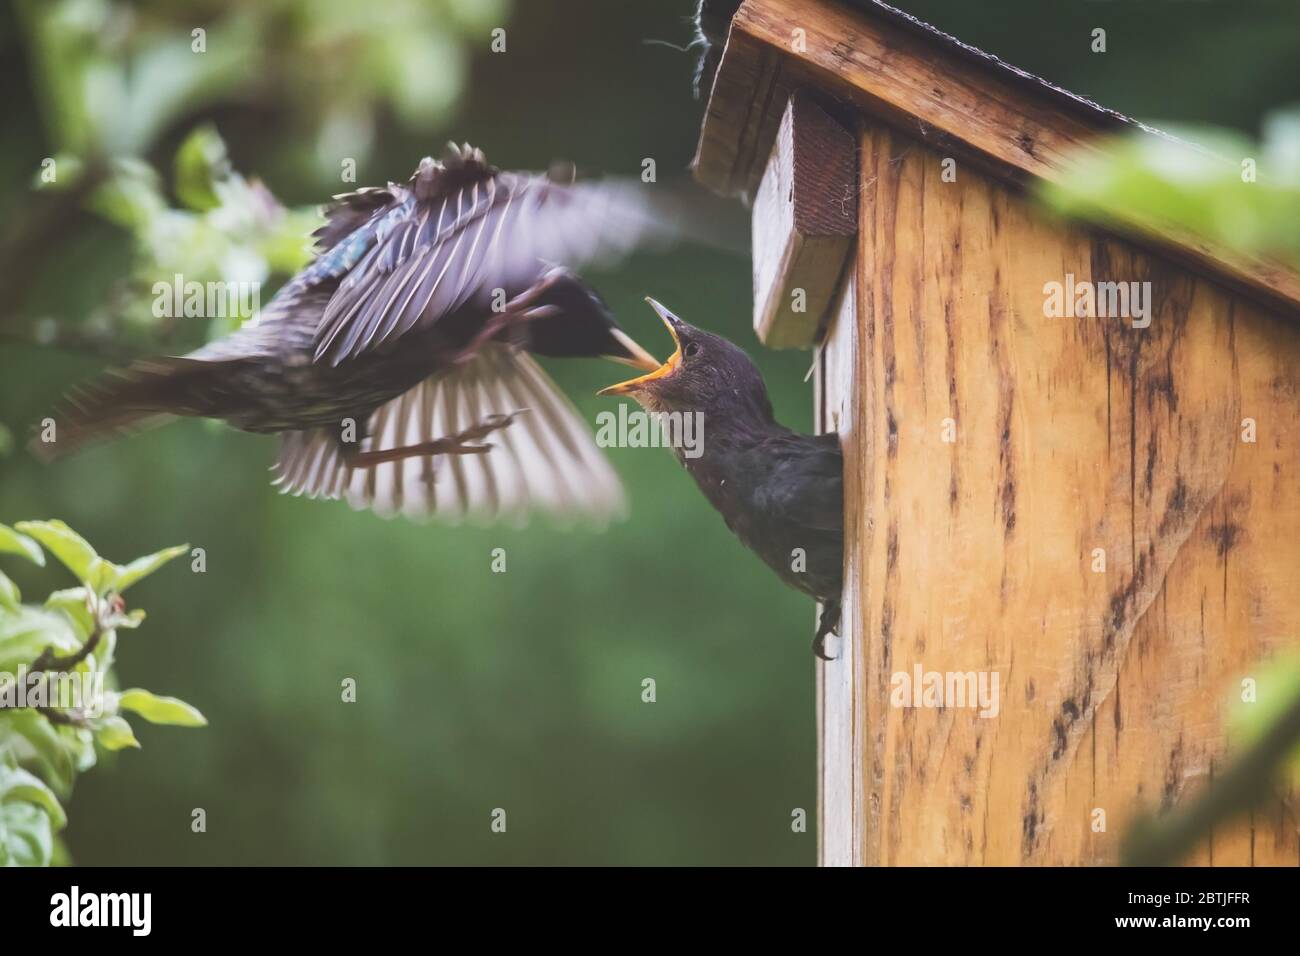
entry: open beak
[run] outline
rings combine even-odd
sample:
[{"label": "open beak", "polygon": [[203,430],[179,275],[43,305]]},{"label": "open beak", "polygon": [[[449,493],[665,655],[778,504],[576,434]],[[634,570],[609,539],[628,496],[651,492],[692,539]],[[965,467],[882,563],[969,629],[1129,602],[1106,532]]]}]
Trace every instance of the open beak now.
[{"label": "open beak", "polygon": [[624,332],[616,327],[609,332],[629,354],[628,356],[605,356],[613,361],[646,371],[651,371],[658,368],[661,363]]},{"label": "open beak", "polygon": [[646,374],[602,389],[596,394],[603,396],[630,394],[642,388],[648,383],[665,377],[673,373],[681,362],[682,356],[681,344],[677,329],[680,320],[664,306],[652,298],[647,297],[646,301],[655,311],[664,323],[673,339],[676,349],[666,362],[660,364],[651,359],[650,371]]}]

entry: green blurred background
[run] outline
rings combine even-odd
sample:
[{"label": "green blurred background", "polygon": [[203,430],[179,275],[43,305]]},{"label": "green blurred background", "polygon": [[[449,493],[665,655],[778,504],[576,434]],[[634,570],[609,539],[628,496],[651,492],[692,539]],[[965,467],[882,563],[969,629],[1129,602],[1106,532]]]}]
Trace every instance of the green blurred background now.
[{"label": "green blurred background", "polygon": [[[274,494],[267,481],[273,442],[190,421],[42,468],[21,448],[22,438],[65,388],[106,364],[89,349],[0,344],[0,522],[59,516],[119,561],[184,540],[207,551],[207,573],[170,565],[130,594],[151,617],[121,641],[121,680],[178,696],[202,708],[211,725],[200,732],[140,727],[143,747],[82,778],[69,807],[68,843],[77,863],[313,863],[812,864],[815,860],[815,728],[810,603],[784,588],[736,543],[668,454],[647,448],[611,451],[632,500],[632,518],[600,535],[536,525],[525,531],[416,525]],[[85,211],[48,221],[31,188],[42,158],[81,148],[141,156],[167,176],[178,145],[200,122],[215,122],[237,171],[261,178],[283,204],[302,207],[340,191],[339,156],[357,158],[357,185],[401,178],[450,137],[480,146],[500,166],[535,169],[569,158],[583,171],[637,176],[650,156],[664,185],[684,179],[704,107],[691,94],[693,0],[636,4],[603,0],[417,0],[121,3],[62,0],[5,7],[0,16],[0,68],[6,96],[0,169],[1,265],[0,330],[24,338],[104,318],[106,293],[138,254],[120,229]],[[1290,3],[1134,2],[968,4],[962,0],[913,0],[899,5],[967,41],[1116,109],[1146,119],[1214,123],[1253,132],[1265,111],[1300,99],[1300,10]],[[732,337],[755,353],[784,422],[811,428],[808,354],[762,352],[751,335],[748,258],[708,248],[640,255],[620,268],[591,276],[634,337],[662,352],[662,334],[639,298],[652,293],[690,320]],[[592,393],[620,376],[618,366],[553,362],[548,367],[589,417],[612,405]],[[145,316],[109,328],[135,349],[159,340],[173,352],[202,340],[204,328],[159,329]],[[138,98],[50,97],[77,61],[101,91],[120,75]],[[181,80],[193,60],[160,54],[205,26],[212,68]],[[68,584],[57,571],[5,566],[29,595]],[[150,95],[179,94],[147,124],[138,115]],[[1088,52],[1092,27],[1107,28],[1109,53]],[[509,573],[491,573],[491,551],[506,548]],[[357,704],[339,701],[343,678],[357,679]],[[792,809],[809,811],[809,832],[791,832]],[[207,810],[208,833],[190,833],[194,807]],[[507,29],[507,52],[490,52],[492,28]],[[508,833],[491,833],[490,813],[507,810]],[[657,702],[641,702],[643,678],[657,681]],[[51,42],[65,59],[50,72]],[[34,45],[33,23],[53,33]]]}]

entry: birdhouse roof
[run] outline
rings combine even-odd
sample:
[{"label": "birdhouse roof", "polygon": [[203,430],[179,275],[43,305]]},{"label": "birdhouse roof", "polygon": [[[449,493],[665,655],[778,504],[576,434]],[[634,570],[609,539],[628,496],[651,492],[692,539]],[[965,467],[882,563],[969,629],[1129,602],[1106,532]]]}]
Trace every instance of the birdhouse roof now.
[{"label": "birdhouse roof", "polygon": [[[717,193],[751,200],[762,177],[789,94],[797,89],[816,89],[829,103],[880,119],[947,155],[955,155],[1013,184],[1059,180],[1081,156],[1096,151],[1106,135],[1131,130],[1205,152],[1005,62],[879,0],[701,0],[698,18],[701,54],[695,87],[707,104],[693,169],[697,180]],[[1132,226],[1123,230],[1132,237],[1271,306],[1300,318],[1300,274],[1273,260],[1241,254],[1177,229]]]}]

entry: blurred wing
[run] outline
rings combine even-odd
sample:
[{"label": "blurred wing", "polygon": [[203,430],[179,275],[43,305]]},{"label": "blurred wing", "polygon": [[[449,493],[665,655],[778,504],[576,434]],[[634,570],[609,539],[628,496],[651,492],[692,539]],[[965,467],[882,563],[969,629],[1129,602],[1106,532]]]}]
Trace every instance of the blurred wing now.
[{"label": "blurred wing", "polygon": [[286,493],[325,498],[346,498],[355,509],[370,509],[383,516],[434,517],[452,522],[503,520],[522,525],[531,511],[540,510],[560,518],[585,518],[600,525],[624,513],[622,485],[576,409],[529,355],[495,344],[484,348],[473,361],[454,371],[435,375],[378,409],[370,420],[368,437],[358,447],[362,451],[401,447],[454,435],[494,415],[528,410],[487,440],[494,446],[488,454],[420,456],[363,468],[348,467],[333,431],[318,429],[288,433],[283,438],[275,483]]},{"label": "blurred wing", "polygon": [[413,329],[423,329],[471,301],[486,313],[498,288],[510,298],[533,284],[549,262],[574,268],[618,255],[666,229],[651,215],[645,187],[620,182],[559,185],[541,177],[491,171],[468,181],[464,176],[427,199],[409,198],[365,225],[371,237],[340,240],[338,245],[371,243],[350,269],[326,309],[316,335],[315,359],[335,365],[377,348]]},{"label": "blurred wing", "polygon": [[377,211],[391,206],[405,198],[405,191],[395,186],[385,187],[365,187],[350,193],[340,194],[333,197],[333,202],[324,208],[323,212],[326,222],[312,233],[317,253],[322,257],[352,235],[372,218]]},{"label": "blurred wing", "polygon": [[317,257],[289,285],[300,287],[329,286],[352,271],[381,240],[409,218],[416,205],[413,195],[402,187],[392,184],[387,187],[368,187],[351,193],[336,195],[333,202],[323,210],[326,222],[312,233]]},{"label": "blurred wing", "polygon": [[309,283],[300,275],[282,287],[258,313],[255,321],[246,322],[229,335],[209,342],[186,355],[188,359],[211,362],[279,356],[297,356],[310,347],[321,314],[332,294],[330,286]]}]

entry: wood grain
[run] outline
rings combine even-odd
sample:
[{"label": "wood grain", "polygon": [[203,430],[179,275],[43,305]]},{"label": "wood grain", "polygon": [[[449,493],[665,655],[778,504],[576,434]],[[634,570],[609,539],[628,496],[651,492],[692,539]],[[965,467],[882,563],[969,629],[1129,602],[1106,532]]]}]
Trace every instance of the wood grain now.
[{"label": "wood grain", "polygon": [[[1102,148],[1104,136],[1120,126],[1114,116],[1065,101],[1033,81],[988,68],[898,24],[830,0],[745,0],[736,14],[709,99],[694,166],[697,179],[719,193],[751,198],[760,183],[786,98],[792,89],[808,88],[836,98],[945,153],[1018,185],[1037,180],[1058,181],[1079,158]],[[1300,274],[1272,260],[1243,256],[1176,229],[1153,230],[1135,221],[1121,227],[1142,242],[1249,295],[1288,318],[1300,321]]]},{"label": "wood grain", "polygon": [[759,339],[770,348],[811,348],[836,291],[857,230],[857,191],[856,144],[853,134],[828,114],[807,91],[795,91],[789,98],[753,207],[754,324]]},{"label": "wood grain", "polygon": [[[863,593],[858,562],[864,547],[846,547],[840,635],[828,639],[827,650],[836,660],[816,664],[818,712],[819,863],[824,866],[861,865],[862,830],[862,721],[864,697],[859,691],[857,657],[863,644],[858,637],[857,621],[861,620]],[[858,326],[856,281],[851,271],[840,291],[817,364],[817,432],[838,432],[847,455],[855,460],[870,454],[858,448],[857,443],[872,434],[856,426],[853,387]],[[864,510],[849,511],[846,541],[861,544],[869,538],[870,529],[863,526]],[[846,471],[846,496],[850,501],[863,499],[857,471]]]},{"label": "wood grain", "polygon": [[[938,152],[885,126],[867,125],[861,143],[862,217],[851,334],[841,313],[824,349],[827,400],[849,403],[845,448],[852,649],[823,671],[823,787],[826,806],[844,807],[844,784],[829,769],[848,738],[861,796],[848,795],[850,819],[825,826],[822,859],[873,864],[1114,863],[1125,827],[1140,809],[1167,810],[1205,786],[1228,753],[1226,714],[1242,678],[1300,638],[1300,506],[1296,403],[1300,393],[1300,340],[1292,328],[1220,287],[1126,243],[1049,222],[1003,182],[964,167],[954,182],[943,182]],[[1192,863],[1295,864],[1300,858],[1293,794],[1286,792],[1256,816],[1210,837]],[[1150,281],[1155,310],[1146,330],[1120,319],[1046,317],[1044,286],[1069,274],[1081,281]],[[991,719],[965,709],[892,706],[891,677],[920,663],[926,671],[998,673],[1001,711]],[[852,691],[852,706],[826,690],[831,677]],[[1257,421],[1258,442],[1241,441],[1241,422]],[[1091,570],[1094,548],[1105,549],[1105,573]],[[1097,809],[1106,812],[1105,833],[1090,827]],[[955,441],[944,441],[945,418],[955,424]]]}]

